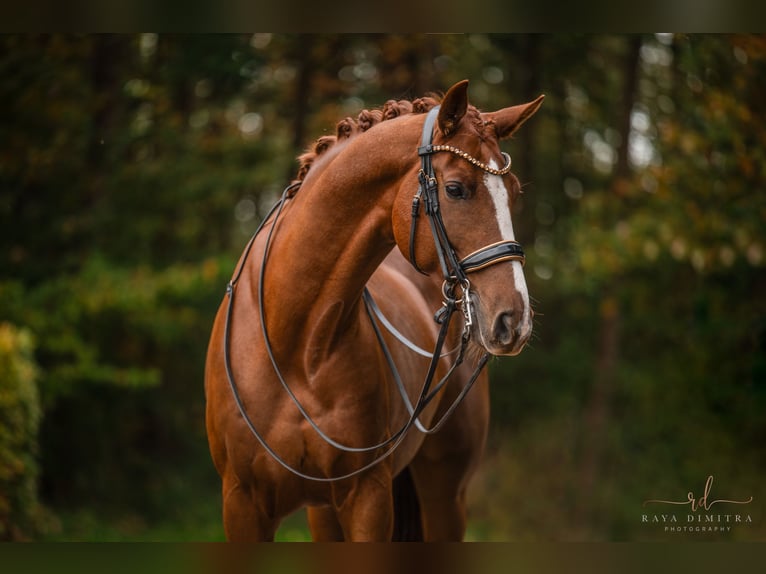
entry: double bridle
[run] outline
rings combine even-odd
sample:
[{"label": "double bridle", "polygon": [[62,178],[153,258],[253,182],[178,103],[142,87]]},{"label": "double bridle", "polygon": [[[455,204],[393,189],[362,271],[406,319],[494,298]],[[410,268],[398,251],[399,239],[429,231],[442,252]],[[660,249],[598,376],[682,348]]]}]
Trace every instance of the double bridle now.
[{"label": "double bridle", "polygon": [[[467,383],[436,424],[427,429],[417,418],[447,383],[453,373],[463,361],[470,337],[473,304],[467,275],[499,262],[513,260],[524,262],[524,254],[520,244],[514,241],[503,241],[486,246],[459,260],[449,240],[439,207],[438,184],[431,160],[431,154],[446,151],[459,156],[492,175],[504,175],[510,172],[511,158],[503,152],[507,164],[500,169],[490,167],[458,148],[444,145],[432,145],[433,132],[439,108],[435,106],[428,114],[423,127],[421,146],[417,149],[421,160],[418,191],[413,199],[409,252],[412,265],[423,274],[415,259],[415,236],[421,200],[431,229],[444,279],[442,287],[443,303],[434,318],[440,327],[433,353],[424,351],[401,334],[385,317],[365,286],[362,297],[375,334],[409,414],[408,420],[386,440],[368,447],[352,447],[335,441],[321,430],[297,398],[286,381],[276,361],[266,326],[263,292],[264,277],[271,241],[284,206],[298,191],[301,182],[287,187],[280,198],[263,220],[248,243],[238,268],[225,290],[229,298],[224,329],[224,363],[228,381],[239,411],[253,435],[274,460],[296,476],[313,481],[328,482],[350,478],[369,469],[393,453],[412,426],[427,434],[437,432],[463,400],[490,358],[487,352],[483,354]],[[304,418],[325,442],[342,451],[360,453],[386,449],[364,466],[341,476],[327,477],[308,475],[287,463],[275,452],[255,426],[246,411],[232,372],[230,352],[230,331],[235,289],[256,238],[266,223],[273,215],[273,222],[267,234],[258,281],[258,306],[262,333],[266,350],[277,378]],[[380,328],[379,321],[398,340],[417,353],[431,358],[417,401],[413,406]],[[458,308],[462,309],[464,324],[460,343],[454,363],[436,385],[432,386],[439,360],[455,351],[442,353],[452,317]]]}]

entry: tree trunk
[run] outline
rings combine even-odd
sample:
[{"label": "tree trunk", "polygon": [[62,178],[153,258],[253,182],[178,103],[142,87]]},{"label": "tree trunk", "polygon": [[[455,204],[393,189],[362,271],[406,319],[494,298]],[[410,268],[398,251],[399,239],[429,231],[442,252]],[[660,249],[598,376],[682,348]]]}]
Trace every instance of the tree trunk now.
[{"label": "tree trunk", "polygon": [[597,357],[593,382],[589,398],[582,417],[581,459],[576,511],[575,515],[577,523],[583,528],[585,534],[591,534],[600,528],[598,513],[599,504],[596,496],[599,478],[610,432],[610,404],[613,395],[620,343],[619,334],[620,311],[616,297],[610,293],[605,296],[600,305],[599,314],[600,322]]},{"label": "tree trunk", "polygon": [[[311,85],[314,69],[312,53],[315,41],[313,35],[301,34],[298,39],[297,51],[298,73],[295,96],[293,134],[293,144],[294,156],[300,155],[306,143],[307,118],[309,111],[309,101]],[[289,181],[293,179],[295,170],[295,165],[290,165],[286,180]]]},{"label": "tree trunk", "polygon": [[625,195],[630,175],[629,154],[629,144],[631,129],[631,117],[634,106],[639,74],[640,52],[642,41],[641,36],[636,35],[629,38],[624,63],[624,80],[621,106],[618,121],[618,132],[620,136],[620,143],[617,150],[617,160],[615,176],[611,190],[619,196]]},{"label": "tree trunk", "polygon": [[[598,532],[602,526],[599,522],[599,501],[596,493],[610,434],[610,418],[611,402],[615,386],[620,344],[619,332],[620,310],[617,295],[619,291],[619,276],[614,276],[601,301],[599,313],[599,337],[593,382],[583,416],[583,425],[576,519],[586,533]],[[623,66],[624,74],[622,97],[618,126],[621,137],[618,153],[617,168],[611,187],[612,201],[619,201],[627,189],[631,173],[629,162],[629,138],[631,126],[631,116],[635,101],[638,81],[641,41],[640,35],[629,38]],[[614,221],[604,221],[605,227],[614,226]]]}]

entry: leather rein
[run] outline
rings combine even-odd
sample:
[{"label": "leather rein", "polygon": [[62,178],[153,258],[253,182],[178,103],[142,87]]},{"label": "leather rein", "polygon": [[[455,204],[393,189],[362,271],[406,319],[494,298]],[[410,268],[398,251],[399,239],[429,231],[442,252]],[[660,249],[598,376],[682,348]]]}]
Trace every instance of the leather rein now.
[{"label": "leather rein", "polygon": [[[293,474],[304,479],[321,482],[339,481],[362,473],[391,455],[413,426],[428,434],[437,432],[463,400],[490,358],[489,353],[484,353],[467,383],[439,420],[430,429],[423,426],[418,417],[447,383],[454,372],[463,361],[470,337],[470,330],[473,322],[470,283],[466,275],[498,262],[512,260],[525,261],[521,245],[514,241],[503,241],[487,246],[459,259],[449,241],[439,208],[438,184],[431,160],[432,153],[444,151],[453,153],[492,174],[503,175],[510,171],[510,157],[503,152],[507,164],[501,169],[491,168],[457,148],[431,145],[439,106],[435,106],[428,114],[423,127],[421,146],[417,149],[421,160],[418,193],[413,197],[410,242],[410,262],[421,274],[415,258],[415,235],[421,200],[431,229],[444,279],[442,290],[444,300],[434,319],[440,326],[433,353],[425,351],[406,338],[387,320],[365,286],[362,298],[377,339],[409,415],[407,421],[385,440],[368,447],[354,447],[337,442],[323,432],[302,405],[288,384],[277,363],[267,330],[263,297],[263,285],[271,242],[284,206],[298,191],[301,182],[288,186],[263,220],[248,243],[238,268],[226,289],[228,300],[224,329],[224,361],[228,382],[238,409],[249,429],[261,445],[277,463]],[[303,417],[325,442],[341,451],[361,453],[385,449],[368,463],[346,474],[330,477],[309,475],[291,465],[277,454],[257,429],[247,413],[232,372],[230,350],[230,336],[235,289],[256,238],[266,224],[273,216],[273,221],[267,235],[258,281],[258,306],[261,328],[266,350],[277,378]],[[379,321],[399,341],[415,353],[431,358],[416,402],[412,403],[379,326]],[[463,312],[464,322],[460,347],[447,353],[442,352],[453,314],[459,309]],[[457,351],[457,357],[445,375],[433,386],[436,369],[441,358]]]}]

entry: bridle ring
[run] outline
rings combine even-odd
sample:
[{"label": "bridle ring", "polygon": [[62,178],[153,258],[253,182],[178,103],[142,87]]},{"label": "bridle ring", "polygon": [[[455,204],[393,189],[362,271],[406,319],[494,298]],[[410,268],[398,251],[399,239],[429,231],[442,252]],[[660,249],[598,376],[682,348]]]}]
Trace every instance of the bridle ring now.
[{"label": "bridle ring", "polygon": [[442,293],[445,300],[452,300],[456,304],[460,304],[464,302],[464,297],[456,298],[454,292],[455,288],[459,285],[463,294],[468,293],[470,289],[470,281],[467,279],[458,279],[455,277],[450,277],[449,279],[445,279],[442,284]]}]

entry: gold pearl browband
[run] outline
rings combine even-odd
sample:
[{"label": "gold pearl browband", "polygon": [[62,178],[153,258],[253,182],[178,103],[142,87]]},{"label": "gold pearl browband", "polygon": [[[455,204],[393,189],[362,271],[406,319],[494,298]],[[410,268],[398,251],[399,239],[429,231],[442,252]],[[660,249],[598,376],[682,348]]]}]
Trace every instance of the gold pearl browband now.
[{"label": "gold pearl browband", "polygon": [[500,169],[496,169],[489,166],[475,158],[466,152],[455,147],[447,145],[434,145],[429,147],[433,152],[442,151],[447,151],[456,155],[466,160],[472,164],[489,173],[495,175],[507,175],[511,170],[511,165],[512,161],[510,155],[504,152],[501,152],[506,161],[506,165]]}]

